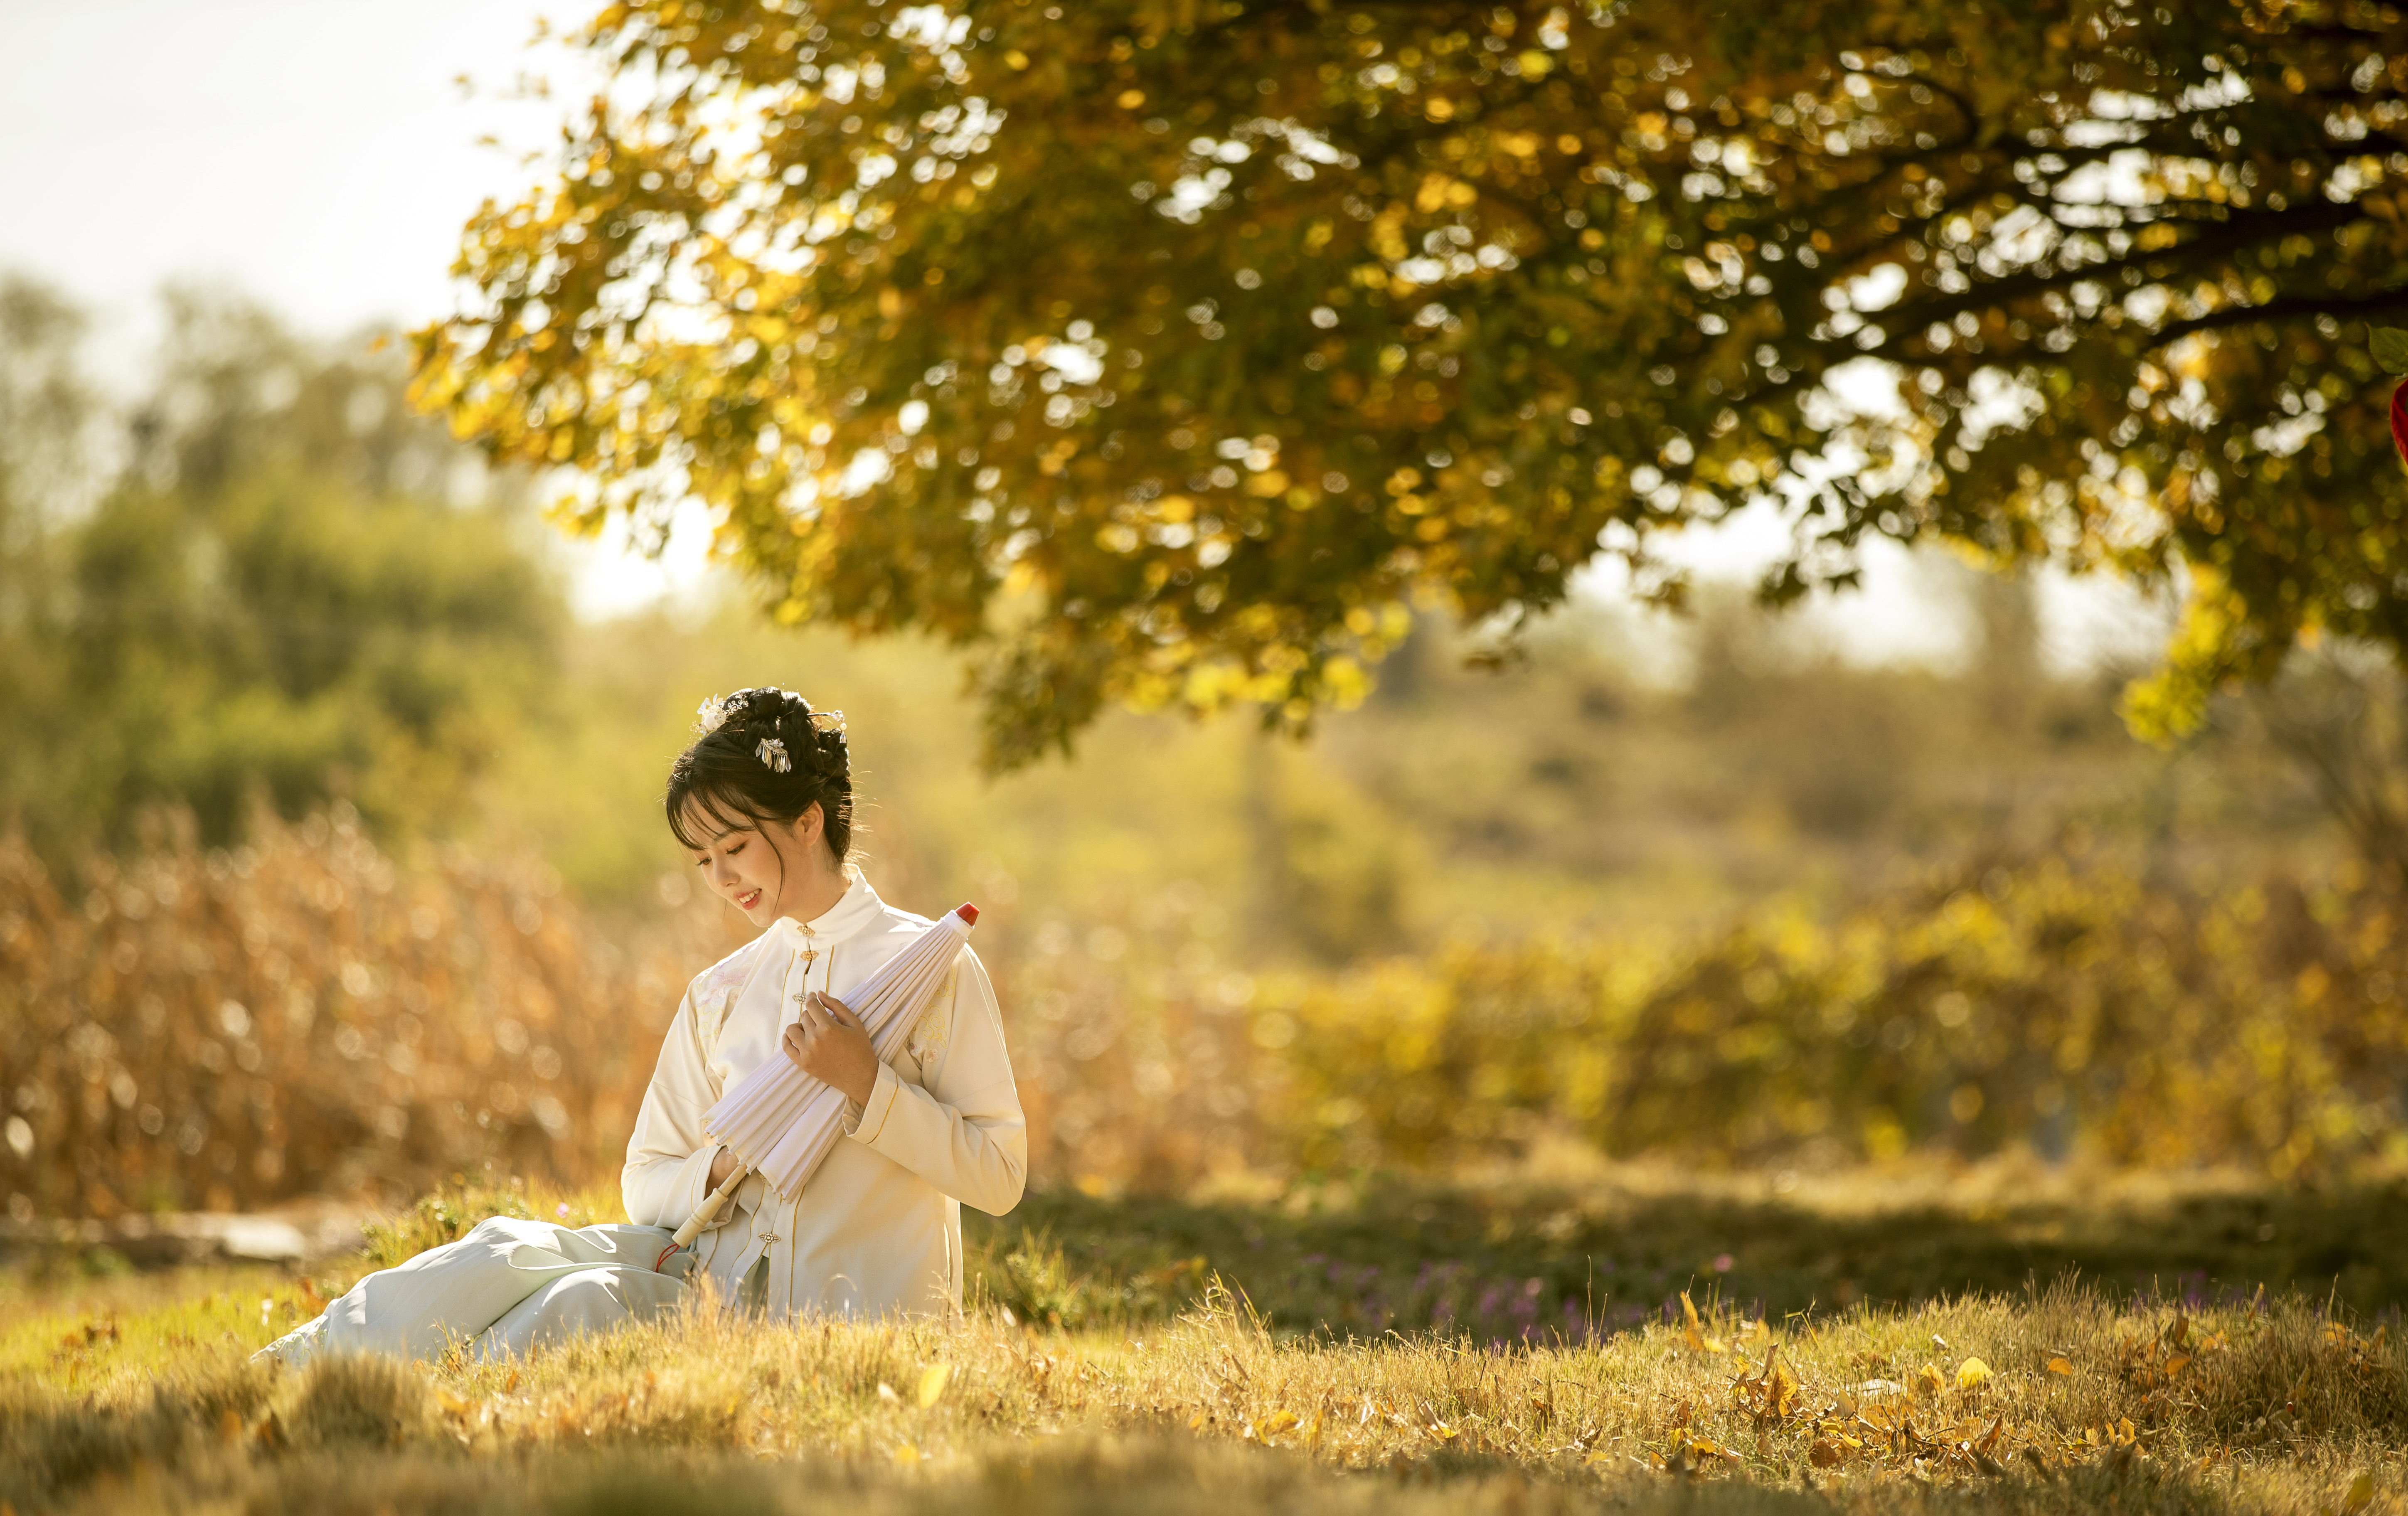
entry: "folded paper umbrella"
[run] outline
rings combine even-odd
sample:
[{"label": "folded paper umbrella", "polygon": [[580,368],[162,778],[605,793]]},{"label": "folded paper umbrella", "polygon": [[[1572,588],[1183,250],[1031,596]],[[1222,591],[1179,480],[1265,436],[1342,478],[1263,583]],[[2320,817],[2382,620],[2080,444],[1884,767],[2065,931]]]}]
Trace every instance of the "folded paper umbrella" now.
[{"label": "folded paper umbrella", "polygon": [[[782,1198],[796,1194],[840,1136],[846,1097],[783,1057],[775,1055],[731,1087],[705,1116],[706,1134],[736,1154],[738,1166],[679,1231],[663,1259],[691,1242],[716,1215],[749,1173],[758,1170]],[[899,1051],[930,998],[942,986],[977,918],[977,908],[967,903],[938,920],[843,1000],[862,1022],[882,1064]]]}]

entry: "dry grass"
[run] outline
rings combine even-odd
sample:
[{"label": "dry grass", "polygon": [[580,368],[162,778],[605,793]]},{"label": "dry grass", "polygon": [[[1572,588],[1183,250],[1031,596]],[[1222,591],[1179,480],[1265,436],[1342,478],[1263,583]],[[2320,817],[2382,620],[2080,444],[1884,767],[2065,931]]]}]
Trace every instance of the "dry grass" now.
[{"label": "dry grass", "polygon": [[19,1511],[151,1509],[538,1511],[811,1509],[836,1491],[863,1509],[1583,1509],[1664,1505],[1721,1510],[1991,1507],[2017,1510],[2343,1510],[2360,1474],[2377,1509],[2395,1506],[2408,1438],[2408,1354],[2382,1330],[2369,1337],[2298,1297],[2200,1312],[2119,1304],[2069,1284],[2018,1299],[1971,1296],[1899,1313],[1866,1310],[1765,1325],[1714,1313],[1580,1344],[1507,1350],[1429,1337],[1351,1340],[1269,1332],[1224,1293],[1183,1319],[1122,1333],[1046,1334],[982,1311],[959,1327],[815,1324],[788,1330],[730,1321],[701,1302],[682,1316],[499,1366],[329,1362],[294,1374],[246,1358],[309,1302],[303,1286],[240,1297],[197,1275],[162,1284],[150,1310],[80,1319],[74,1310],[16,1313],[0,1336],[0,1498]]},{"label": "dry grass", "polygon": [[408,867],[379,851],[346,812],[288,827],[262,816],[243,848],[203,851],[184,841],[129,860],[93,859],[80,889],[52,879],[21,842],[0,837],[0,981],[22,1006],[0,1021],[0,1088],[8,1092],[8,1142],[0,1148],[0,1182],[13,1223],[163,1209],[251,1208],[298,1194],[372,1193],[395,1205],[453,1170],[586,1177],[614,1161],[686,977],[727,949],[706,914],[687,912],[624,948],[560,896],[557,876],[531,854],[430,856]]}]

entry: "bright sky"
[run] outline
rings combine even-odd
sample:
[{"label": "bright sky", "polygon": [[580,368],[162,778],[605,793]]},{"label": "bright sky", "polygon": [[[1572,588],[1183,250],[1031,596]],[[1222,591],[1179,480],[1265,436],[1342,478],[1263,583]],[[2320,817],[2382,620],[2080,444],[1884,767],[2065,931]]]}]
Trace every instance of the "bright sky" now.
[{"label": "bright sky", "polygon": [[[502,98],[530,67],[565,86],[559,53],[526,50],[540,15],[569,25],[584,18],[586,0],[550,9],[520,0],[0,0],[0,265],[63,287],[98,315],[95,362],[130,379],[155,333],[155,291],[175,277],[213,278],[262,299],[304,331],[331,339],[423,322],[447,309],[447,277],[459,227],[485,197],[513,195],[529,181],[515,155],[548,140],[557,107]],[[1964,619],[1896,553],[1876,560],[1870,589],[1809,612],[1837,644],[1866,661],[1948,662],[1967,651]],[[703,541],[690,531],[657,565],[612,547],[567,549],[581,610],[594,615],[638,606],[699,577]],[[2044,585],[2054,658],[2071,663],[2149,637],[2152,614],[2124,597]],[[1762,521],[1690,537],[1676,554],[1705,573],[1747,574],[1779,550],[1778,527]]]},{"label": "bright sky", "polygon": [[[441,311],[458,227],[486,195],[509,194],[527,178],[506,152],[474,145],[481,133],[534,144],[549,107],[492,99],[525,66],[538,7],[501,0],[0,0],[0,260],[62,285],[104,312],[132,318],[164,279],[194,274],[222,278],[268,301],[302,327],[330,336],[379,322],[418,322]],[[480,95],[471,100],[452,79],[467,73]]]}]

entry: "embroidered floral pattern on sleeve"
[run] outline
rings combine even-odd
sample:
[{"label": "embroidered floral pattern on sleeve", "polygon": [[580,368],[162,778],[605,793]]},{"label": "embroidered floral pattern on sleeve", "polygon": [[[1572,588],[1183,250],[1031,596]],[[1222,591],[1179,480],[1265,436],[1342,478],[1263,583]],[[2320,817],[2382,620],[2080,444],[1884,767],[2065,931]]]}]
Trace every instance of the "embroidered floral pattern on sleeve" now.
[{"label": "embroidered floral pattern on sleeve", "polygon": [[907,1050],[918,1064],[925,1076],[932,1075],[950,1043],[959,971],[957,966],[948,977],[921,1015],[907,1041]]},{"label": "embroidered floral pattern on sleeve", "polygon": [[699,978],[692,992],[698,1037],[707,1060],[716,1056],[719,1040],[735,998],[749,974],[762,939],[757,939],[727,956]]}]

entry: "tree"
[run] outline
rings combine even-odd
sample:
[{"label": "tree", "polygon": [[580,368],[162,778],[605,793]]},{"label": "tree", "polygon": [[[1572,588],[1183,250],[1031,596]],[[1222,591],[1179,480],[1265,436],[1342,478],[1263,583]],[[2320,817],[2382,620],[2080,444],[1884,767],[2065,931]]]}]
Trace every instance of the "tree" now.
[{"label": "tree", "polygon": [[[240,302],[185,292],[170,297],[169,336],[152,393],[122,422],[134,438],[121,475],[98,471],[81,485],[25,452],[0,455],[0,508],[22,498],[22,528],[0,541],[0,824],[22,823],[54,859],[94,842],[122,840],[147,808],[186,805],[211,843],[236,834],[254,790],[291,811],[345,794],[390,833],[443,829],[470,805],[469,780],[524,709],[541,708],[566,614],[558,591],[514,536],[508,504],[458,507],[442,498],[452,468],[474,460],[403,403],[401,366],[389,357],[317,352]],[[25,289],[0,297],[0,414],[53,415],[90,428],[105,414],[74,382],[71,310],[54,298]]]},{"label": "tree", "polygon": [[1142,0],[1082,5],[651,0],[608,6],[579,38],[609,84],[567,127],[556,176],[466,228],[462,314],[419,333],[417,394],[499,456],[582,466],[599,483],[563,511],[579,527],[699,497],[781,619],[933,631],[974,651],[994,763],[1060,745],[1106,701],[1206,708],[1254,699],[1284,723],[1356,696],[1416,597],[1500,625],[1560,601],[1572,574],[1602,556],[1626,563],[1643,594],[1680,593],[1648,553],[1655,536],[1770,498],[1794,523],[1794,551],[1765,585],[1775,599],[1850,582],[1867,533],[2181,584],[2189,608],[2164,670],[2131,692],[2133,721],[2158,734],[2196,725],[2209,693],[2321,631],[2398,644],[2408,626],[2399,476],[2361,322],[2408,304],[2408,19],[2357,3],[2133,6],[2092,0],[1413,5]]}]

